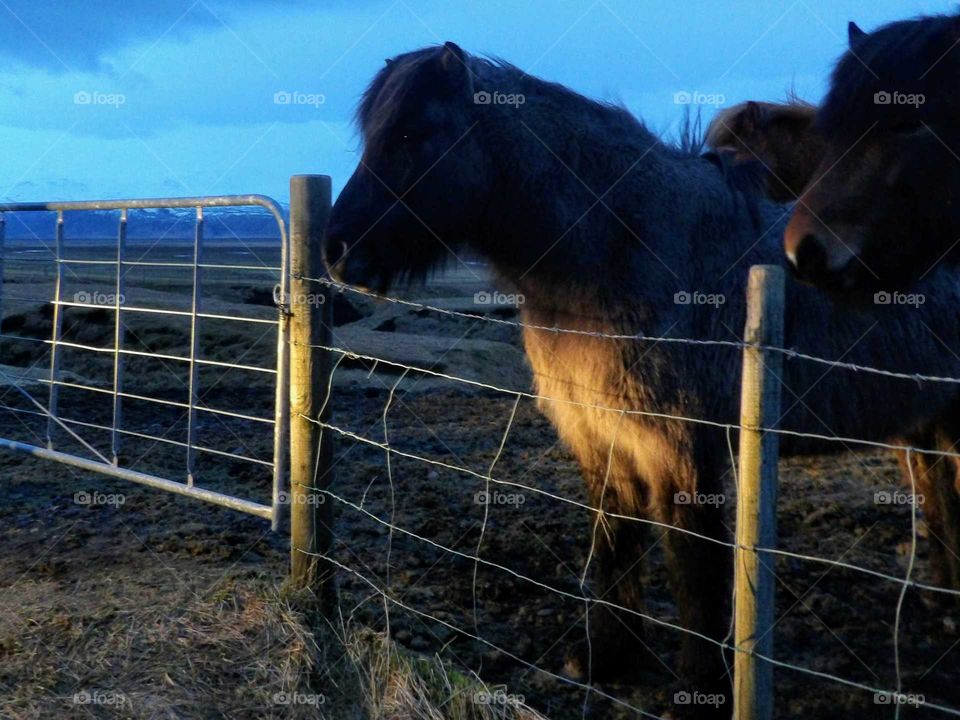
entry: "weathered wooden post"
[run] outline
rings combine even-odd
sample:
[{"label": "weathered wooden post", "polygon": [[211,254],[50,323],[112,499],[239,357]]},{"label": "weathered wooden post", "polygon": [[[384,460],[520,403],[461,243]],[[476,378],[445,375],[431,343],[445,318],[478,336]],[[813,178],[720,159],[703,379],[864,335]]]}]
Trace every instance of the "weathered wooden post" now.
[{"label": "weathered wooden post", "polygon": [[329,552],[332,544],[332,505],[322,493],[332,482],[332,447],[329,433],[324,433],[314,421],[328,419],[329,407],[320,410],[331,366],[329,353],[316,349],[316,345],[331,345],[332,307],[326,286],[309,280],[325,276],[321,248],[322,235],[331,207],[331,178],[319,175],[296,175],[290,180],[290,297],[284,301],[289,305],[290,369],[290,485],[291,586],[312,590],[325,605],[335,599],[333,566],[316,555]]},{"label": "weathered wooden post", "polygon": [[735,566],[735,642],[737,649],[734,659],[734,720],[769,720],[773,717],[772,665],[753,654],[772,656],[775,583],[775,557],[751,549],[756,547],[773,548],[776,542],[776,516],[778,484],[779,435],[759,429],[775,429],[780,417],[782,354],[765,350],[763,346],[783,347],[784,275],[782,268],[775,266],[754,266],[749,273],[745,342],[752,346],[744,349],[741,406]]}]

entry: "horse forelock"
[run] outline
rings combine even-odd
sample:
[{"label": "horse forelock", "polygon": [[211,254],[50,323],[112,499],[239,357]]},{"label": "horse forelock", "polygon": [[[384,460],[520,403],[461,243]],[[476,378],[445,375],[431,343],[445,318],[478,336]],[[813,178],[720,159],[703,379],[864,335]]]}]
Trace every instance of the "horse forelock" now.
[{"label": "horse forelock", "polygon": [[923,91],[948,99],[956,92],[954,82],[960,63],[960,15],[939,15],[895,22],[882,27],[866,36],[840,58],[833,72],[830,90],[817,115],[817,128],[827,134],[859,134],[874,123],[890,117],[889,106],[875,102],[876,93],[907,93]]}]

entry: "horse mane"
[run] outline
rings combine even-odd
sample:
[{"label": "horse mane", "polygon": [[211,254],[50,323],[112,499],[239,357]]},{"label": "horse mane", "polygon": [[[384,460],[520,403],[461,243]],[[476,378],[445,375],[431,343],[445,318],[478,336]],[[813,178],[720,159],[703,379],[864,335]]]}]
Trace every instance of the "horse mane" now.
[{"label": "horse mane", "polygon": [[[960,15],[933,15],[898,21],[885,25],[858,41],[839,59],[832,74],[830,90],[818,114],[817,124],[825,133],[841,132],[846,128],[860,128],[873,122],[891,117],[891,107],[874,103],[875,93],[899,91],[906,93],[935,90],[942,100],[953,102],[955,78],[960,62]],[[927,108],[921,105],[921,117]]]},{"label": "horse mane", "polygon": [[[719,167],[730,188],[754,202],[765,196],[763,171],[759,164],[735,161],[731,158],[710,152],[704,153],[710,130],[704,132],[699,111],[694,119],[688,109],[675,142],[670,142],[651,130],[648,126],[621,103],[597,100],[585,96],[562,84],[531,76],[520,68],[496,56],[478,56],[467,54],[467,67],[475,82],[481,86],[486,82],[509,80],[529,96],[547,94],[585,109],[589,119],[627,134],[643,133],[658,143],[663,150],[681,158],[704,159]],[[354,117],[367,149],[376,152],[383,147],[392,128],[401,119],[407,100],[418,91],[417,78],[419,71],[442,51],[443,45],[434,45],[396,56],[386,62],[362,94]]]}]

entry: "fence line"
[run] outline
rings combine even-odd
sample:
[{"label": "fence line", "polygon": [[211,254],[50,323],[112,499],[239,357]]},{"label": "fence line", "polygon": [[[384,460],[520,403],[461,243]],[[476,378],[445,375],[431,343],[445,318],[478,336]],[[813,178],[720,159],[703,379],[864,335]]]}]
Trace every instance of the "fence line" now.
[{"label": "fence line", "polygon": [[368,355],[340,347],[314,344],[313,348],[344,355],[353,359],[369,361],[452,381],[508,395],[525,397],[532,400],[554,402],[620,414],[640,416],[661,420],[673,420],[725,430],[744,429],[793,437],[849,445],[862,445],[874,448],[906,452],[910,450],[922,454],[940,457],[960,458],[960,452],[947,451],[862,439],[803,432],[786,429],[743,426],[737,423],[726,423],[667,413],[634,409],[624,409],[538,394],[532,392],[500,387],[492,384],[453,375],[426,368]]},{"label": "fence line", "polygon": [[553,326],[545,326],[441,308],[427,304],[387,296],[322,277],[303,277],[304,281],[315,282],[345,292],[354,293],[390,303],[450,316],[539,331],[584,336],[617,341],[628,341],[728,348],[742,350],[750,348],[781,354],[789,359],[796,359],[825,365],[834,368],[873,374],[894,379],[908,380],[917,383],[930,382],[937,383],[960,384],[960,378],[927,375],[919,373],[905,373],[824,358],[777,346],[722,340],[710,340],[636,334],[614,334]]},{"label": "fence line", "polygon": [[[531,669],[567,684],[600,696],[645,717],[661,718],[661,715],[653,715],[597,688],[548,671],[509,652],[478,635],[473,634],[453,624],[408,605],[393,597],[384,589],[359,572],[326,553],[312,553],[302,550],[297,551],[302,553],[315,556],[358,578],[366,584],[378,595],[400,608],[436,623],[476,641],[480,642]],[[814,670],[759,654],[753,653],[759,658],[777,667],[820,679],[832,681],[848,687],[877,695],[889,696],[903,702],[907,701],[911,696],[843,678],[826,672]],[[948,715],[960,717],[960,711],[934,702],[924,701],[917,704]],[[724,646],[734,652],[745,652],[734,646]]]},{"label": "fence line", "polygon": [[[893,625],[895,689],[888,690],[777,659],[757,646],[749,650],[728,638],[719,640],[640,611],[587,595],[581,584],[581,593],[571,592],[527,576],[507,566],[481,557],[479,547],[474,554],[450,547],[397,524],[391,515],[388,520],[364,508],[366,494],[358,505],[325,487],[313,486],[310,490],[388,529],[391,547],[394,532],[474,563],[474,576],[481,565],[566,599],[590,606],[604,606],[621,611],[642,621],[704,640],[716,647],[749,656],[769,665],[891,698],[899,714],[902,703],[909,702],[953,716],[960,716],[959,710],[904,692],[899,643],[904,599],[908,588],[960,598],[960,591],[915,581],[912,574],[916,563],[917,507],[912,506],[911,551],[906,576],[899,576],[842,561],[752,544],[726,541],[655,520],[611,513],[557,493],[492,476],[495,459],[487,473],[398,448],[389,442],[385,424],[383,441],[372,439],[322,418],[303,416],[324,431],[330,431],[343,438],[384,451],[392,496],[393,486],[390,458],[394,456],[467,475],[485,483],[517,488],[585,509],[595,515],[599,523],[603,517],[639,522],[668,531],[679,532],[738,551],[813,562],[874,577],[900,586]],[[942,458],[960,458],[960,452],[921,448],[913,445],[845,437],[749,424],[717,421],[634,408],[622,408],[542,395],[370,354],[366,354],[325,342],[311,343],[309,348],[338,356],[328,377],[327,394],[329,400],[334,373],[345,358],[369,362],[371,375],[380,364],[403,372],[390,389],[391,399],[407,373],[416,373],[484,390],[514,399],[511,421],[501,441],[501,450],[520,399],[563,403],[607,412],[701,425],[727,431],[728,439],[732,430],[905,452],[908,464],[916,453]],[[898,372],[851,363],[840,362],[780,347],[775,343],[728,341],[610,334],[565,328],[540,326],[394,298],[322,278],[304,276],[299,279],[419,310],[499,325],[547,332],[575,334],[612,340],[722,347],[741,351],[770,352],[784,357],[887,378],[924,382],[960,384],[960,378]],[[371,580],[322,551],[316,555],[361,579],[386,601],[433,620],[492,647],[477,631],[471,634],[397,601]],[[910,467],[911,490],[916,498],[916,480]],[[588,692],[596,692],[590,685],[572,683]],[[388,399],[383,415],[384,423],[390,403]],[[476,586],[474,582],[474,603],[476,607]],[[533,665],[538,672],[550,673]],[[643,715],[640,708],[630,708]],[[518,657],[513,659],[530,666]]]}]

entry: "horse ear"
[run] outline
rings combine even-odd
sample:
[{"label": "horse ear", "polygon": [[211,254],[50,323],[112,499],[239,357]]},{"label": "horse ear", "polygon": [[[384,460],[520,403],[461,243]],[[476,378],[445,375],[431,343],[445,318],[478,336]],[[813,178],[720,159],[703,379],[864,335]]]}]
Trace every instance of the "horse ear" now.
[{"label": "horse ear", "polygon": [[759,103],[754,101],[748,101],[741,115],[741,121],[742,131],[746,134],[751,134],[759,128],[765,125],[768,117],[765,107]]},{"label": "horse ear", "polygon": [[437,67],[445,85],[454,92],[465,91],[472,94],[472,78],[469,66],[469,57],[457,44],[447,41],[441,49],[437,61]]},{"label": "horse ear", "polygon": [[848,44],[852,46],[868,34],[860,28],[854,21],[850,21],[848,25]]},{"label": "horse ear", "polygon": [[464,75],[467,69],[467,61],[466,54],[459,46],[449,41],[444,44],[440,54],[439,63],[441,69],[447,77],[455,78]]}]

